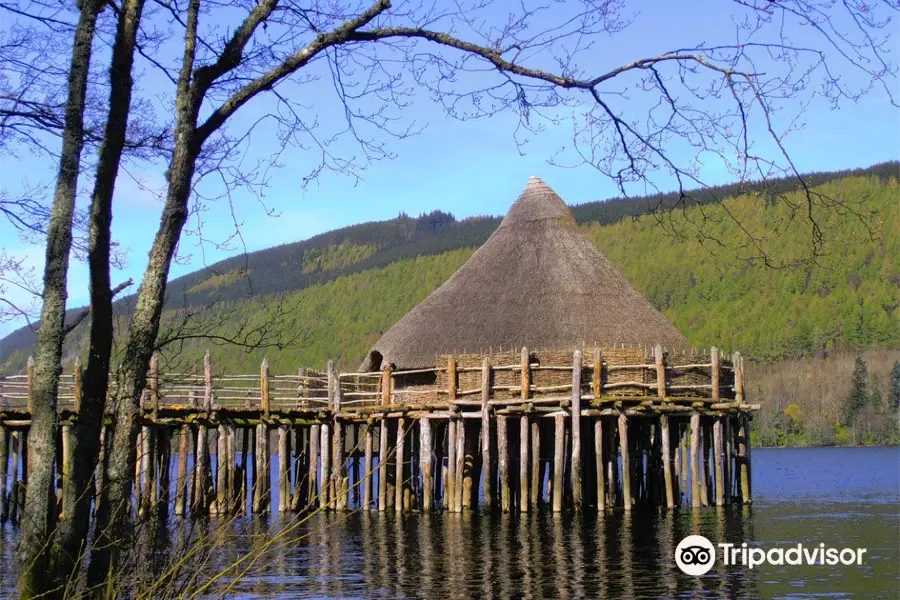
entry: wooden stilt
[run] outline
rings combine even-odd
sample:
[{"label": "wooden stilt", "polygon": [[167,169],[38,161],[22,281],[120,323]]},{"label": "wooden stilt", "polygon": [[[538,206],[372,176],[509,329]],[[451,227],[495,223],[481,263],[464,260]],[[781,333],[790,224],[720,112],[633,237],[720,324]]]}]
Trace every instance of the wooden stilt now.
[{"label": "wooden stilt", "polygon": [[631,472],[631,458],[628,434],[628,420],[626,415],[623,413],[618,416],[618,428],[622,459],[622,486],[623,502],[625,510],[631,510],[633,501],[631,485],[632,481]]},{"label": "wooden stilt", "polygon": [[603,419],[598,417],[594,423],[594,444],[595,460],[596,482],[596,502],[598,511],[603,512],[606,507],[606,450],[605,445]]},{"label": "wooden stilt", "polygon": [[319,491],[319,507],[325,509],[329,508],[332,491],[331,483],[332,479],[331,473],[332,471],[331,459],[332,455],[332,449],[330,443],[330,429],[327,423],[320,424],[320,438],[319,451],[320,455],[321,471]]},{"label": "wooden stilt", "polygon": [[432,452],[432,436],[431,419],[424,417],[419,419],[420,431],[420,450],[422,482],[422,508],[426,513],[431,511],[434,492],[433,465]]},{"label": "wooden stilt", "polygon": [[280,513],[284,513],[288,511],[290,507],[291,494],[290,479],[292,462],[291,455],[289,435],[289,428],[285,425],[281,425],[278,429],[279,490],[278,509]]},{"label": "wooden stilt", "polygon": [[456,458],[457,444],[457,420],[451,416],[448,424],[447,447],[447,477],[444,500],[444,508],[448,511],[455,512],[456,485],[456,466],[457,462]]},{"label": "wooden stilt", "polygon": [[156,453],[158,466],[158,494],[157,505],[154,510],[154,513],[161,517],[167,516],[169,508],[170,492],[171,448],[171,440],[172,430],[168,428],[161,428],[158,433],[157,438],[157,449]]},{"label": "wooden stilt", "polygon": [[739,445],[738,449],[740,457],[739,467],[741,501],[744,505],[748,505],[752,503],[751,490],[751,463],[750,459],[751,451],[749,433],[749,419],[744,415],[739,418]]},{"label": "wooden stilt", "polygon": [[481,436],[482,484],[485,506],[489,510],[494,507],[494,481],[491,452],[491,423],[489,409],[491,370],[488,357],[484,356],[482,361],[481,382]]},{"label": "wooden stilt", "polygon": [[662,455],[661,459],[663,468],[666,505],[670,509],[675,507],[675,501],[673,485],[671,445],[671,439],[669,423],[669,419],[667,415],[660,415],[660,422],[661,447]]},{"label": "wooden stilt", "polygon": [[554,419],[555,428],[554,431],[554,463],[552,493],[552,508],[553,512],[561,512],[563,504],[563,488],[565,465],[564,461],[565,427],[564,415],[557,415]]},{"label": "wooden stilt", "polygon": [[498,457],[499,465],[501,509],[504,513],[509,513],[511,502],[510,494],[509,461],[508,432],[508,417],[502,416],[497,416],[497,425]]},{"label": "wooden stilt", "polygon": [[185,513],[185,495],[187,487],[187,458],[190,451],[190,426],[185,424],[180,427],[179,442],[178,463],[176,479],[175,516],[183,516]]},{"label": "wooden stilt", "polygon": [[236,461],[237,455],[236,431],[233,425],[226,425],[226,459],[228,475],[226,482],[225,500],[226,502],[225,510],[227,514],[233,514],[236,510],[236,501],[238,486],[238,476],[239,472]]},{"label": "wooden stilt", "polygon": [[456,478],[454,490],[454,512],[461,512],[463,505],[463,499],[465,492],[465,460],[466,434],[465,419],[458,419],[456,430],[456,458],[455,472]]},{"label": "wooden stilt", "polygon": [[[248,491],[255,487],[256,476],[255,473],[255,461],[249,461],[248,454],[251,450],[255,450],[255,435],[254,430],[245,426],[242,430],[241,467],[239,485],[237,492],[236,504],[239,504],[238,514],[246,514],[248,510],[248,498],[250,498]],[[251,477],[251,487],[248,489],[248,472]]]},{"label": "wooden stilt", "polygon": [[308,458],[309,462],[308,477],[307,507],[321,506],[319,495],[319,487],[322,480],[319,475],[320,471],[320,456],[321,426],[317,424],[310,426],[309,437],[309,447]]},{"label": "wooden stilt", "polygon": [[462,489],[462,509],[470,509],[474,506],[478,506],[478,483],[480,480],[476,470],[476,457],[479,453],[480,439],[475,422],[471,421],[467,426],[464,426],[463,431],[465,435],[464,440],[463,470]]},{"label": "wooden stilt", "polygon": [[382,418],[380,422],[379,435],[379,454],[378,477],[378,511],[385,511],[387,507],[387,497],[388,493],[387,482],[388,431],[386,419]]},{"label": "wooden stilt", "polygon": [[395,456],[395,498],[394,503],[396,512],[402,512],[403,508],[403,493],[405,486],[405,456],[406,420],[402,417],[397,419],[397,430]]},{"label": "wooden stilt", "polygon": [[690,462],[689,458],[690,452],[690,443],[689,426],[686,421],[681,428],[682,433],[680,441],[681,449],[681,488],[687,492],[690,488]]},{"label": "wooden stilt", "polygon": [[10,466],[11,474],[11,484],[8,501],[8,516],[10,521],[18,523],[19,491],[20,458],[22,454],[24,437],[23,432],[17,431],[13,431],[11,435],[11,462]]},{"label": "wooden stilt", "polygon": [[733,472],[732,461],[734,453],[734,431],[732,427],[732,421],[731,417],[722,417],[723,433],[723,472],[724,494],[724,503],[726,506],[731,504],[732,500],[733,480]]},{"label": "wooden stilt", "polygon": [[331,502],[332,509],[342,511],[346,509],[348,499],[346,482],[347,478],[347,465],[345,455],[345,440],[346,428],[344,424],[336,419],[333,422],[332,461],[332,492],[333,496]]},{"label": "wooden stilt", "polygon": [[708,423],[706,424],[701,424],[701,445],[700,480],[701,490],[700,488],[701,502],[701,506],[709,506],[709,497],[711,490],[709,483],[710,473],[709,464],[709,460],[711,441],[711,429]]},{"label": "wooden stilt", "polygon": [[571,407],[571,437],[572,441],[571,452],[571,477],[572,499],[573,506],[576,511],[580,511],[583,506],[582,479],[581,454],[582,450],[581,431],[581,407],[582,355],[580,350],[575,350],[573,355]]},{"label": "wooden stilt", "polygon": [[723,429],[722,418],[716,418],[713,425],[714,448],[715,480],[715,500],[716,506],[720,507],[725,505],[725,489],[726,485],[724,469],[724,460]]},{"label": "wooden stilt", "polygon": [[615,507],[618,501],[619,491],[618,478],[618,466],[617,431],[617,427],[611,423],[609,429],[605,432],[607,485],[607,506],[611,508]]},{"label": "wooden stilt", "polygon": [[0,523],[5,522],[9,516],[9,509],[7,491],[7,483],[9,456],[9,449],[10,439],[9,430],[4,426],[0,424]]},{"label": "wooden stilt", "polygon": [[700,462],[700,414],[696,411],[692,413],[690,423],[691,432],[690,443],[691,465],[691,485],[692,507],[697,508],[701,506]]},{"label": "wooden stilt", "polygon": [[539,508],[542,498],[542,490],[541,486],[542,482],[540,432],[539,421],[536,419],[531,422],[531,459],[532,463],[531,468],[531,503],[535,510]]},{"label": "wooden stilt", "polygon": [[674,424],[675,442],[674,446],[673,467],[673,497],[674,495],[676,505],[680,506],[681,498],[681,441],[679,424],[675,420]]},{"label": "wooden stilt", "polygon": [[529,500],[529,491],[531,483],[529,473],[529,438],[530,426],[528,416],[521,416],[519,420],[519,492],[518,507],[521,512],[528,512],[531,504]]},{"label": "wooden stilt", "polygon": [[211,513],[216,514],[227,514],[229,501],[227,496],[228,488],[229,471],[228,452],[228,433],[227,426],[220,423],[217,429],[216,448],[216,493],[214,505],[211,505]]},{"label": "wooden stilt", "polygon": [[365,451],[363,474],[363,486],[362,509],[367,511],[371,509],[373,485],[374,480],[372,469],[373,467],[374,425],[371,420],[366,424],[365,437]]},{"label": "wooden stilt", "polygon": [[293,429],[294,435],[293,451],[294,453],[294,464],[293,475],[294,479],[293,490],[291,500],[291,510],[296,513],[306,504],[305,499],[305,495],[307,491],[309,472],[308,457],[309,455],[307,433],[308,429],[305,427],[296,427]]},{"label": "wooden stilt", "polygon": [[192,508],[199,514],[207,513],[209,505],[206,486],[205,487],[206,471],[208,463],[208,441],[207,437],[208,429],[205,424],[201,423],[197,425],[197,432],[195,448],[195,453],[194,474],[193,478],[194,484],[194,495]]}]

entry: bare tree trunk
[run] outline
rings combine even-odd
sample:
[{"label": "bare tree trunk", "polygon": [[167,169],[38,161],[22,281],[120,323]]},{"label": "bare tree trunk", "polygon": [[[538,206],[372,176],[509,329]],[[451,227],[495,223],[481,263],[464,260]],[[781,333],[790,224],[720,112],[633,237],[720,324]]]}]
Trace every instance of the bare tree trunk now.
[{"label": "bare tree trunk", "polygon": [[[115,571],[119,563],[119,558],[128,538],[133,477],[135,469],[137,436],[140,429],[140,399],[145,386],[147,369],[154,350],[164,300],[165,288],[171,260],[187,216],[187,200],[190,193],[196,155],[192,153],[193,143],[177,147],[169,169],[170,184],[167,201],[138,295],[135,312],[129,330],[122,367],[119,375],[120,385],[112,426],[111,445],[106,468],[107,485],[102,494],[96,525],[98,538],[93,547],[88,575],[88,586],[101,586]],[[187,126],[180,124],[178,134],[186,139],[193,135],[194,127],[190,122]]]},{"label": "bare tree trunk", "polygon": [[72,228],[81,154],[84,142],[84,113],[92,46],[97,19],[102,3],[86,0],[81,4],[79,20],[75,32],[68,81],[68,90],[62,148],[50,221],[48,226],[44,273],[43,305],[37,343],[29,448],[32,463],[21,522],[21,539],[19,547],[20,575],[19,585],[22,598],[55,597],[52,579],[47,577],[50,556],[51,540],[57,519],[53,472],[55,462],[57,423],[57,400],[62,344],[65,334],[64,325],[68,263],[72,240]]},{"label": "bare tree trunk", "polygon": [[88,572],[88,586],[97,590],[97,596],[113,597],[112,579],[120,562],[121,553],[128,542],[132,485],[136,457],[135,448],[140,425],[140,401],[148,367],[156,342],[170,264],[188,213],[187,208],[195,166],[201,143],[197,135],[196,124],[202,96],[191,84],[196,44],[196,31],[200,0],[192,0],[189,7],[183,62],[178,84],[175,147],[167,173],[169,187],[160,224],[138,294],[136,305],[125,347],[125,354],[119,378],[119,395],[116,402],[107,467],[107,485],[102,494],[96,521],[96,542],[93,547]]},{"label": "bare tree trunk", "polygon": [[73,487],[75,502],[73,513],[60,524],[58,543],[54,549],[54,575],[61,586],[76,572],[87,545],[93,495],[89,493],[92,476],[96,468],[103,416],[105,410],[113,335],[112,299],[116,292],[110,289],[110,262],[112,203],[115,182],[124,147],[133,86],[132,72],[137,33],[145,0],[125,0],[120,10],[110,72],[109,112],[99,159],[91,204],[89,253],[91,312],[88,364],[84,377],[81,409],[75,427],[74,444]]}]

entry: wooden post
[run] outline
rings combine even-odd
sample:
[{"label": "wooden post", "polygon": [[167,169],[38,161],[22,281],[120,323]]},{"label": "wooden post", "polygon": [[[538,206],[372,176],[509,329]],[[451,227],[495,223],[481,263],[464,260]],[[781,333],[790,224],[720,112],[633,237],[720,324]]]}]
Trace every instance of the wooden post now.
[{"label": "wooden post", "polygon": [[392,404],[392,382],[391,370],[389,366],[385,366],[382,372],[381,382],[382,404],[384,405],[388,405]]},{"label": "wooden post", "polygon": [[734,375],[734,380],[735,400],[739,403],[744,403],[744,389],[743,366],[742,357],[740,352],[733,352],[732,364]]},{"label": "wooden post", "polygon": [[370,419],[366,426],[365,439],[364,475],[363,488],[362,509],[367,511],[370,510],[373,495],[372,491],[373,475],[372,471],[373,463],[373,448],[374,442],[373,423]]},{"label": "wooden post", "polygon": [[209,451],[208,444],[208,430],[207,425],[201,422],[197,427],[197,434],[195,448],[194,483],[194,505],[199,515],[208,512],[209,502],[208,490],[206,485],[207,473],[209,462],[208,455]]},{"label": "wooden post", "polygon": [[7,480],[9,456],[9,430],[4,426],[0,424],[0,523],[5,522],[9,515],[9,508],[7,498]]},{"label": "wooden post", "polygon": [[23,452],[23,447],[24,437],[23,432],[17,431],[12,431],[10,444],[11,446],[11,485],[8,498],[8,518],[13,522],[17,522],[19,500],[19,459]]},{"label": "wooden post", "polygon": [[531,424],[531,459],[532,463],[531,468],[531,504],[536,511],[540,505],[542,498],[542,491],[541,487],[542,481],[541,458],[540,435],[540,427],[538,419],[534,419]]},{"label": "wooden post", "polygon": [[189,451],[190,433],[190,426],[187,424],[183,424],[180,429],[177,472],[176,481],[175,512],[176,517],[185,515],[185,494],[187,486],[187,456]]},{"label": "wooden post", "polygon": [[269,375],[269,366],[267,360],[263,359],[260,370],[261,409],[263,418],[268,419],[270,415],[270,398]]},{"label": "wooden post", "polygon": [[606,470],[605,466],[606,460],[606,449],[605,445],[603,421],[601,417],[597,417],[594,426],[595,472],[596,470],[596,499],[598,511],[603,512],[606,507]]},{"label": "wooden post", "polygon": [[720,507],[725,505],[725,488],[724,459],[723,436],[722,418],[716,418],[713,425],[714,449],[715,477],[715,490],[716,506]]},{"label": "wooden post", "polygon": [[529,475],[529,433],[530,429],[529,418],[522,415],[519,420],[519,497],[518,508],[520,512],[528,512],[530,507],[529,496],[529,490],[531,483]]},{"label": "wooden post", "polygon": [[723,471],[724,493],[724,504],[727,506],[732,503],[732,496],[734,472],[732,468],[734,452],[734,431],[732,425],[732,421],[730,416],[726,416],[722,418],[723,426]]},{"label": "wooden post", "polygon": [[530,354],[527,347],[523,346],[520,353],[521,388],[520,396],[522,400],[527,400],[530,396],[530,383],[531,379],[530,366]]},{"label": "wooden post", "polygon": [[304,497],[309,476],[308,451],[308,442],[306,433],[308,429],[304,427],[293,427],[293,449],[294,459],[293,478],[294,483],[290,506],[292,512],[298,512],[304,505]]},{"label": "wooden post", "polygon": [[309,439],[309,449],[308,458],[309,462],[308,481],[307,506],[314,506],[319,505],[319,487],[322,480],[319,475],[320,471],[319,457],[320,453],[321,427],[318,423],[310,426]]},{"label": "wooden post", "polygon": [[654,349],[654,353],[657,375],[657,393],[659,398],[666,398],[666,378],[663,349],[662,349],[661,345],[656,345]]},{"label": "wooden post", "polygon": [[497,416],[497,436],[499,465],[501,510],[505,513],[509,513],[511,504],[510,497],[509,462],[508,431],[508,417],[504,416]]},{"label": "wooden post", "polygon": [[668,416],[664,414],[660,416],[661,445],[664,477],[665,495],[667,508],[675,508],[672,467],[671,435]]},{"label": "wooden post", "polygon": [[618,419],[618,428],[621,451],[622,469],[622,487],[624,507],[626,511],[631,510],[632,506],[631,475],[631,469],[630,450],[628,436],[628,421],[627,417],[624,413],[620,413]]},{"label": "wooden post", "polygon": [[234,426],[228,425],[226,428],[226,451],[227,475],[225,497],[226,502],[225,511],[229,514],[235,513],[236,508],[236,498],[239,490],[237,478],[240,472],[237,467],[236,458],[236,435]]},{"label": "wooden post", "polygon": [[749,418],[742,414],[739,418],[739,445],[738,450],[740,457],[740,488],[742,503],[749,506],[752,502],[751,491],[751,460],[750,462],[751,449],[749,433]]},{"label": "wooden post", "polygon": [[279,476],[279,490],[278,511],[283,514],[288,511],[290,504],[291,487],[290,485],[291,461],[291,455],[289,435],[289,428],[285,425],[281,425],[278,429]]},{"label": "wooden post", "polygon": [[330,443],[330,429],[327,423],[320,424],[320,443],[319,448],[322,470],[320,480],[319,507],[325,509],[329,508],[331,497],[333,492],[331,483],[332,479],[331,473],[332,469],[331,459],[332,455],[332,449]]},{"label": "wooden post", "polygon": [[228,431],[227,426],[220,423],[217,429],[216,462],[216,495],[215,506],[216,514],[225,514],[229,511],[228,484],[230,465],[228,459]]},{"label": "wooden post", "polygon": [[[26,405],[27,411],[29,415],[33,415],[33,398],[34,382],[35,360],[33,356],[29,356],[27,360],[26,367],[27,402]],[[14,489],[12,493],[16,493]]]},{"label": "wooden post", "polygon": [[582,364],[582,354],[580,350],[576,350],[573,354],[571,406],[571,435],[572,439],[571,460],[571,484],[573,505],[576,511],[581,510],[583,503],[581,457],[581,386]]},{"label": "wooden post", "polygon": [[347,469],[347,463],[345,455],[345,442],[346,428],[344,424],[335,419],[333,423],[332,450],[333,448],[332,465],[332,493],[331,505],[334,510],[345,510],[348,502]]},{"label": "wooden post", "polygon": [[403,492],[405,487],[405,452],[406,420],[401,417],[397,419],[397,434],[395,456],[395,511],[399,513],[403,511]]},{"label": "wooden post", "polygon": [[592,392],[596,399],[602,395],[602,351],[598,348],[594,348],[594,358],[592,378]]},{"label": "wooden post", "polygon": [[83,370],[80,357],[76,356],[73,367],[73,412],[76,414],[80,413],[83,392],[82,379]]},{"label": "wooden post", "polygon": [[711,429],[708,423],[701,426],[701,445],[700,478],[700,484],[701,506],[709,506],[709,495],[711,491],[709,484],[709,479],[710,475],[709,468],[709,458],[711,442]]},{"label": "wooden post", "polygon": [[457,420],[451,410],[451,416],[448,422],[447,449],[447,479],[444,494],[444,508],[448,511],[455,512],[456,484],[456,474],[457,424]]},{"label": "wooden post", "polygon": [[491,454],[491,430],[489,408],[491,369],[488,357],[484,356],[482,361],[481,384],[481,442],[482,464],[482,482],[485,506],[490,510],[494,505],[493,476]]},{"label": "wooden post", "polygon": [[461,512],[463,505],[463,499],[465,488],[465,449],[466,435],[465,420],[461,418],[457,420],[456,435],[456,458],[455,472],[456,478],[454,492],[454,512]]},{"label": "wooden post", "polygon": [[426,512],[431,512],[434,490],[432,454],[432,435],[431,422],[428,417],[423,417],[419,419],[420,433],[420,453],[422,480],[422,510]]},{"label": "wooden post", "polygon": [[699,412],[693,411],[691,417],[690,423],[691,433],[690,445],[691,463],[691,485],[692,507],[697,508],[701,506],[701,498],[700,475],[699,465],[700,457],[700,417]]},{"label": "wooden post", "polygon": [[[71,424],[66,424],[61,427],[62,447],[62,512],[61,520],[72,517],[76,499],[75,483],[72,471],[75,459],[74,446],[74,436]],[[3,476],[5,480],[5,472]]]},{"label": "wooden post", "polygon": [[[158,420],[159,404],[160,397],[159,390],[159,358],[157,353],[153,353],[149,366],[149,371],[146,385],[149,392],[149,396],[151,412],[151,418],[154,423]],[[207,359],[208,361],[208,352]]]},{"label": "wooden post", "polygon": [[387,466],[388,444],[388,427],[386,418],[382,417],[380,421],[379,438],[379,442],[378,489],[378,511],[385,511],[387,507]]},{"label": "wooden post", "polygon": [[554,465],[552,491],[552,508],[553,512],[561,512],[563,504],[563,494],[564,490],[563,486],[565,466],[564,461],[565,421],[564,416],[560,414],[554,417],[555,424],[554,447]]},{"label": "wooden post", "polygon": [[711,369],[711,397],[714,402],[718,401],[720,398],[720,362],[719,349],[714,346],[710,349]]}]

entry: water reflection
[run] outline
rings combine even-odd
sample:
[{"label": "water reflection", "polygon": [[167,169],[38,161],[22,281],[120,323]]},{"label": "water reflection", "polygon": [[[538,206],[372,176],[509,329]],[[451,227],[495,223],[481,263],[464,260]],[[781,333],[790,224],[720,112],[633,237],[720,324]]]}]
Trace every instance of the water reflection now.
[{"label": "water reflection", "polygon": [[[144,553],[132,562],[136,579],[129,580],[132,588],[146,591],[171,569],[174,577],[151,595],[158,597],[180,596],[180,590],[210,584],[205,596],[285,598],[338,597],[484,597],[635,598],[658,597],[783,597],[795,595],[845,597],[858,594],[894,598],[900,586],[900,518],[897,450],[854,455],[845,468],[837,469],[833,458],[823,461],[817,484],[795,485],[773,502],[768,486],[784,490],[781,478],[770,476],[757,486],[763,501],[753,508],[680,510],[648,509],[579,515],[542,512],[519,515],[483,515],[471,512],[397,515],[394,511],[317,514],[308,518],[253,517],[234,520],[152,522],[137,532]],[[825,543],[834,547],[868,547],[868,559],[862,567],[770,566],[753,569],[717,564],[707,575],[697,578],[681,574],[673,560],[675,545],[688,534],[702,534],[712,541],[767,546]],[[17,531],[10,524],[0,527],[0,598],[11,593],[16,578],[9,573]],[[854,481],[856,488],[868,490],[865,502],[847,502],[839,483],[862,462],[868,465],[865,481]],[[761,464],[790,474],[802,469],[815,474],[816,463],[807,459],[801,468],[792,456],[773,455]],[[823,488],[821,481],[833,482],[832,488]],[[835,496],[825,498],[822,488]]]},{"label": "water reflection", "polygon": [[546,596],[565,598],[597,597],[628,598],[687,596],[697,597],[758,596],[752,572],[719,568],[702,578],[683,576],[670,558],[678,539],[696,531],[713,540],[747,538],[741,515],[722,510],[674,514],[663,511],[639,511],[592,516],[536,514],[522,516],[463,514],[403,515],[371,513],[317,515],[304,524],[278,520],[267,526],[261,518],[236,523],[203,570],[208,574],[219,573],[246,551],[259,558],[241,582],[233,584],[230,577],[211,588],[221,593],[227,589],[246,596],[283,597],[415,597],[424,595],[448,598]]}]

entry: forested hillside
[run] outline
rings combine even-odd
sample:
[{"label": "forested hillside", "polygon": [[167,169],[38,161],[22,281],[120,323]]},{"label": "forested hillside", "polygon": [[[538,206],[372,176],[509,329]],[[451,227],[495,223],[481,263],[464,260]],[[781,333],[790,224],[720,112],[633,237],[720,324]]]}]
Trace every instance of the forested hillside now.
[{"label": "forested hillside", "polygon": [[[831,350],[900,347],[900,328],[896,314],[900,276],[900,192],[897,163],[889,163],[858,172],[814,175],[818,192],[850,202],[854,212],[832,211],[820,224],[826,244],[817,262],[790,269],[770,269],[736,249],[703,247],[694,240],[665,234],[652,217],[630,218],[659,203],[670,205],[679,199],[665,196],[573,206],[573,212],[590,237],[639,290],[650,298],[697,347],[739,348],[754,359],[820,355]],[[188,338],[165,349],[169,360],[196,362],[209,347],[220,370],[252,372],[265,354],[274,371],[293,371],[300,365],[321,366],[331,357],[344,366],[355,366],[379,335],[459,268],[500,222],[495,216],[457,221],[452,215],[437,211],[414,219],[403,215],[387,222],[367,223],[229,260],[171,282],[166,323],[180,327]],[[809,249],[809,233],[801,221],[773,235],[772,223],[783,222],[787,204],[773,200],[771,188],[765,193],[726,187],[694,197],[692,202],[704,204],[706,233],[721,240],[740,239],[739,225],[761,239],[768,254],[785,259],[802,256]],[[3,340],[3,372],[22,370],[32,332],[22,329]],[[241,330],[241,338],[252,344],[255,338],[243,334],[268,324],[271,346],[253,350],[220,344],[221,339]],[[69,360],[82,350],[87,328],[83,324],[72,333],[66,343]],[[672,219],[695,219],[697,207],[672,214]],[[128,300],[117,303],[121,325],[127,322]],[[733,194],[722,207],[712,201],[723,193]],[[215,334],[218,339],[201,339],[203,333]]]}]

